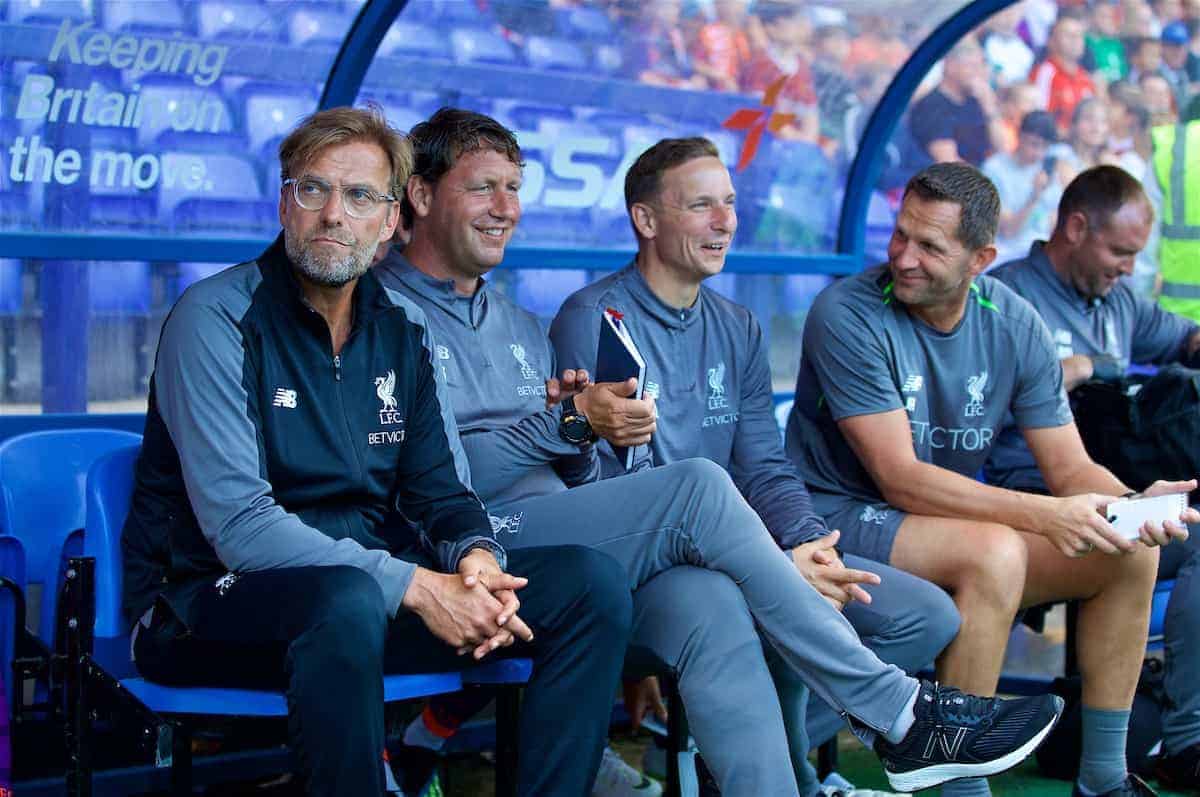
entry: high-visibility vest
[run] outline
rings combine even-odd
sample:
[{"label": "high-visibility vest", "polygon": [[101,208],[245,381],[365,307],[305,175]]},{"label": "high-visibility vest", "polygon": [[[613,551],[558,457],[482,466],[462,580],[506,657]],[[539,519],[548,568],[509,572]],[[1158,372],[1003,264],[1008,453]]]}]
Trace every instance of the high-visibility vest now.
[{"label": "high-visibility vest", "polygon": [[1162,288],[1158,303],[1166,310],[1200,321],[1200,121],[1190,123],[1157,127],[1152,130],[1154,171],[1163,195],[1161,227],[1160,265]]}]

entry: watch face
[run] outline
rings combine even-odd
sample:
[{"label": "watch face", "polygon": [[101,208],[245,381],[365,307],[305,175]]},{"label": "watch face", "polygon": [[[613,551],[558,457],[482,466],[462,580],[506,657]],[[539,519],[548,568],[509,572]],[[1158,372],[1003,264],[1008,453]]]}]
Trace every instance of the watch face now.
[{"label": "watch face", "polygon": [[584,417],[576,415],[570,415],[563,418],[560,425],[561,434],[567,441],[576,444],[581,444],[586,442],[590,439],[591,431],[590,425]]}]

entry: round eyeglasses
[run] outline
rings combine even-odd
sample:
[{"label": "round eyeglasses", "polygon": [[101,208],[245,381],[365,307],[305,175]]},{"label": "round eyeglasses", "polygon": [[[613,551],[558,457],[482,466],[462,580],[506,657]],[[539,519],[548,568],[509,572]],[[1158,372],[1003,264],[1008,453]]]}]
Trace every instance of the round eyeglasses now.
[{"label": "round eyeglasses", "polygon": [[[344,211],[350,216],[361,219],[371,217],[380,205],[396,201],[395,197],[389,194],[379,194],[368,187],[351,185],[340,187]],[[319,211],[326,206],[334,189],[327,182],[314,178],[290,178],[283,182],[284,186],[291,184],[296,202],[301,208],[312,211]]]}]

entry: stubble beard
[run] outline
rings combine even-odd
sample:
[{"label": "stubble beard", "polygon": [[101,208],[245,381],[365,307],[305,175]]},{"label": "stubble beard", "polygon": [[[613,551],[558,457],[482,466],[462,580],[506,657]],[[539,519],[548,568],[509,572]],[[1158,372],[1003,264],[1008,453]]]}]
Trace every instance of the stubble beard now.
[{"label": "stubble beard", "polygon": [[[316,254],[307,240],[301,240],[291,231],[285,228],[285,250],[289,258],[303,276],[314,284],[335,288],[341,287],[363,276],[372,264],[376,247],[368,242],[360,244],[351,239],[349,252],[340,257],[331,256],[323,258]],[[314,232],[312,237],[327,236],[342,241],[342,234],[334,228],[327,228]]]}]

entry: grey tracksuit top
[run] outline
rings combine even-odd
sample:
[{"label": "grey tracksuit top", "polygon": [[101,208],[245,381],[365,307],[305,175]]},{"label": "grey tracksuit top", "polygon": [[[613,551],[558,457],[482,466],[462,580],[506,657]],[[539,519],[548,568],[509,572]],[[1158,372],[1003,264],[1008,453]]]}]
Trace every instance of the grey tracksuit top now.
[{"label": "grey tracksuit top", "polygon": [[[1197,328],[1191,320],[1164,310],[1154,302],[1139,296],[1123,281],[1119,281],[1105,297],[1093,299],[1084,297],[1058,275],[1039,241],[1033,244],[1027,256],[991,270],[989,275],[1010,287],[1034,306],[1050,330],[1059,360],[1077,354],[1090,356],[1109,355],[1121,360],[1126,366],[1131,363],[1160,365],[1179,360],[1186,354],[1185,342]],[[1007,487],[1044,489],[1044,481],[1018,428],[1010,425],[1001,432],[986,469],[988,482]]]},{"label": "grey tracksuit top", "polygon": [[795,400],[786,431],[786,449],[811,489],[871,502],[883,500],[878,488],[836,425],[843,418],[901,410],[907,412],[916,459],[973,477],[987,458],[1006,417],[1014,417],[1021,428],[1057,427],[1072,422],[1060,371],[1048,331],[1032,306],[1002,283],[983,274],[973,281],[963,317],[951,332],[940,332],[917,319],[893,296],[891,275],[885,264],[830,285],[817,297],[806,321]]},{"label": "grey tracksuit top", "polygon": [[409,264],[399,251],[394,250],[375,267],[383,284],[423,306],[435,343],[435,365],[446,384],[476,491],[491,510],[516,501],[545,495],[598,479],[599,466],[593,446],[581,448],[562,440],[558,431],[561,409],[545,409],[545,380],[555,373],[554,353],[536,318],[482,280],[472,297],[457,295],[452,282],[429,277]]},{"label": "grey tracksuit top", "polygon": [[136,469],[136,485],[123,534],[125,609],[130,620],[140,617],[161,595],[186,624],[198,589],[228,572],[319,565],[348,565],[367,571],[379,584],[390,613],[396,613],[416,566],[396,556],[424,547],[451,573],[462,554],[474,544],[490,547],[502,556],[478,497],[474,494],[443,386],[436,380],[423,312],[367,273],[355,287],[353,328],[338,357],[334,357],[326,321],[304,301],[280,237],[259,259],[233,267],[190,286],[164,323],[151,382],[144,441]]},{"label": "grey tracksuit top", "polygon": [[[782,547],[791,548],[827,533],[826,527],[813,510],[807,490],[785,454],[774,414],[769,368],[761,328],[749,310],[702,286],[694,306],[682,309],[671,308],[656,297],[634,263],[576,292],[563,304],[549,331],[561,367],[594,370],[601,315],[608,306],[623,313],[625,324],[647,363],[647,391],[656,395],[659,424],[648,448],[654,466],[694,457],[708,458],[728,471],[744,497]],[[606,441],[598,444],[605,476],[623,472]]]}]

